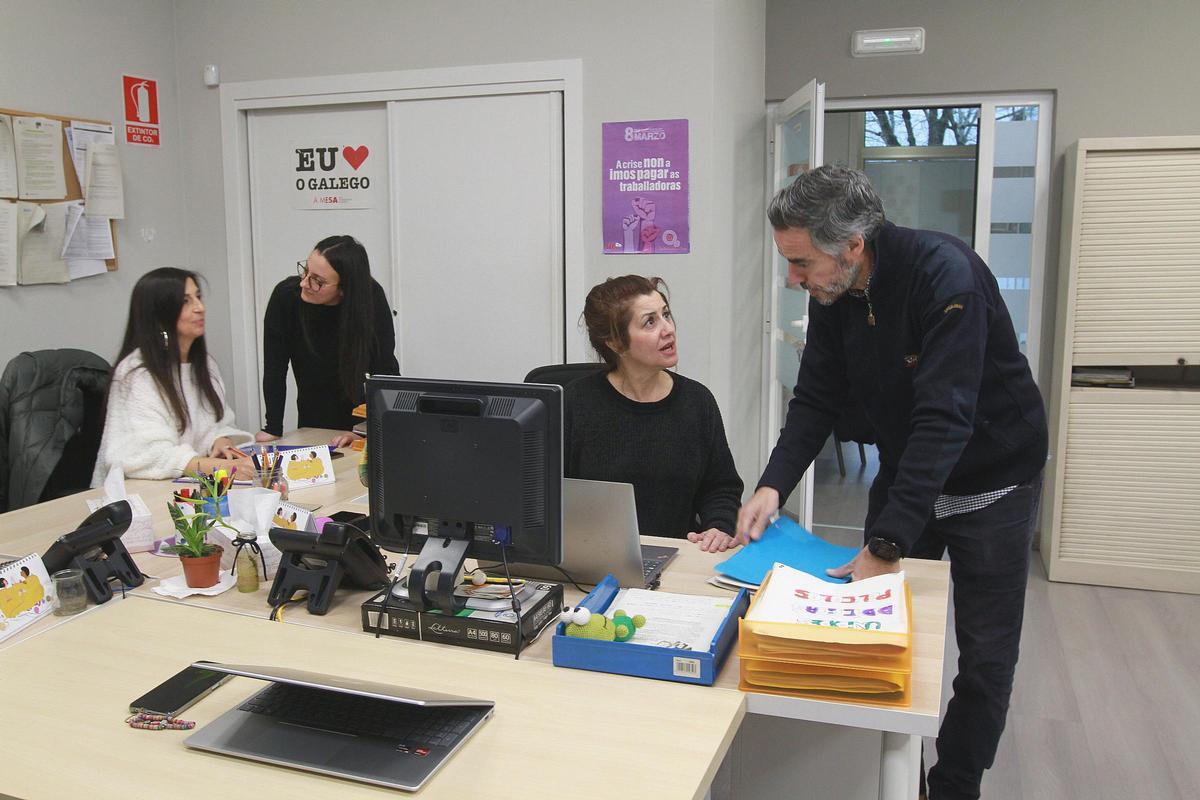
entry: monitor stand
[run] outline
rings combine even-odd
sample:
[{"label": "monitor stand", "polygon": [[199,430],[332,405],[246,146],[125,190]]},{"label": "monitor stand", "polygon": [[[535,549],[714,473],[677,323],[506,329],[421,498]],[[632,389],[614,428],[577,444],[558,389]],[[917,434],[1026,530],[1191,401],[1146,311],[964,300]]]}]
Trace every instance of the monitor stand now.
[{"label": "monitor stand", "polygon": [[[407,584],[407,600],[413,609],[419,611],[438,610],[448,615],[455,614],[465,606],[464,598],[456,596],[454,591],[466,560],[470,540],[431,535],[426,540],[416,561],[409,574]],[[436,585],[431,594],[426,591],[426,577],[432,573],[438,573]]]}]

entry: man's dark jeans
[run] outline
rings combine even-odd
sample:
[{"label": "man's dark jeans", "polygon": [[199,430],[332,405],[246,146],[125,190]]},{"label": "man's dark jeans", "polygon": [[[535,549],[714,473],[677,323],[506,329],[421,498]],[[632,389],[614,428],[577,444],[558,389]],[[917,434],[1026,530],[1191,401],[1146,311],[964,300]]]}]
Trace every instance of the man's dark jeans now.
[{"label": "man's dark jeans", "polygon": [[953,683],[953,693],[936,739],[938,761],[928,773],[929,800],[974,800],[979,797],[983,771],[992,765],[1007,714],[1019,648],[1031,548],[1042,484],[1041,475],[981,510],[929,522],[909,556],[939,560],[947,549],[950,557],[955,615],[955,633],[959,650],[958,673]]}]

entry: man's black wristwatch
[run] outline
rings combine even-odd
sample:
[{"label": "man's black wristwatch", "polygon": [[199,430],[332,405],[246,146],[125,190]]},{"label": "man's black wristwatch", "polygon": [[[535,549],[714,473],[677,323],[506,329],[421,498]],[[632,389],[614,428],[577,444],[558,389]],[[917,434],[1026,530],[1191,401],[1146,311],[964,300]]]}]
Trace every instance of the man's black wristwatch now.
[{"label": "man's black wristwatch", "polygon": [[901,559],[902,553],[900,547],[894,542],[878,537],[871,537],[867,543],[867,549],[874,556],[884,561],[893,563],[897,562]]}]

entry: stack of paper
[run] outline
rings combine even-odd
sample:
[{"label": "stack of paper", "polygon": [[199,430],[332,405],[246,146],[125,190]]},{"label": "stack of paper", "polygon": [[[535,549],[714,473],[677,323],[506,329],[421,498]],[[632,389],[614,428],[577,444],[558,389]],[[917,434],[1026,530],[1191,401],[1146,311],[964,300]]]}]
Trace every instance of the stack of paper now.
[{"label": "stack of paper", "polygon": [[781,563],[815,576],[824,581],[842,583],[847,579],[829,578],[824,570],[846,564],[858,554],[858,548],[833,545],[816,536],[790,518],[781,517],[767,527],[760,539],[742,547],[730,558],[716,565],[716,574],[710,583],[732,589],[741,588],[756,590],[774,564]]},{"label": "stack of paper", "polygon": [[783,564],[775,564],[740,624],[738,651],[741,663],[741,689],[751,691],[897,706],[911,705],[911,616],[908,592],[903,573],[882,575],[845,585],[831,584]]}]

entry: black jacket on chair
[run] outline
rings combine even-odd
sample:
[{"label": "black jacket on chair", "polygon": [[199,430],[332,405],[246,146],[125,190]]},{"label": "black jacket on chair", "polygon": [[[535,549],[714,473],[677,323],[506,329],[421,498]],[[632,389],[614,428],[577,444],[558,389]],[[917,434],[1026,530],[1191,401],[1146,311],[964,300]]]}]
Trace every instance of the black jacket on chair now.
[{"label": "black jacket on chair", "polygon": [[87,488],[90,482],[103,426],[104,398],[111,370],[107,361],[90,352],[72,348],[21,353],[10,361],[0,379],[0,513]]}]

